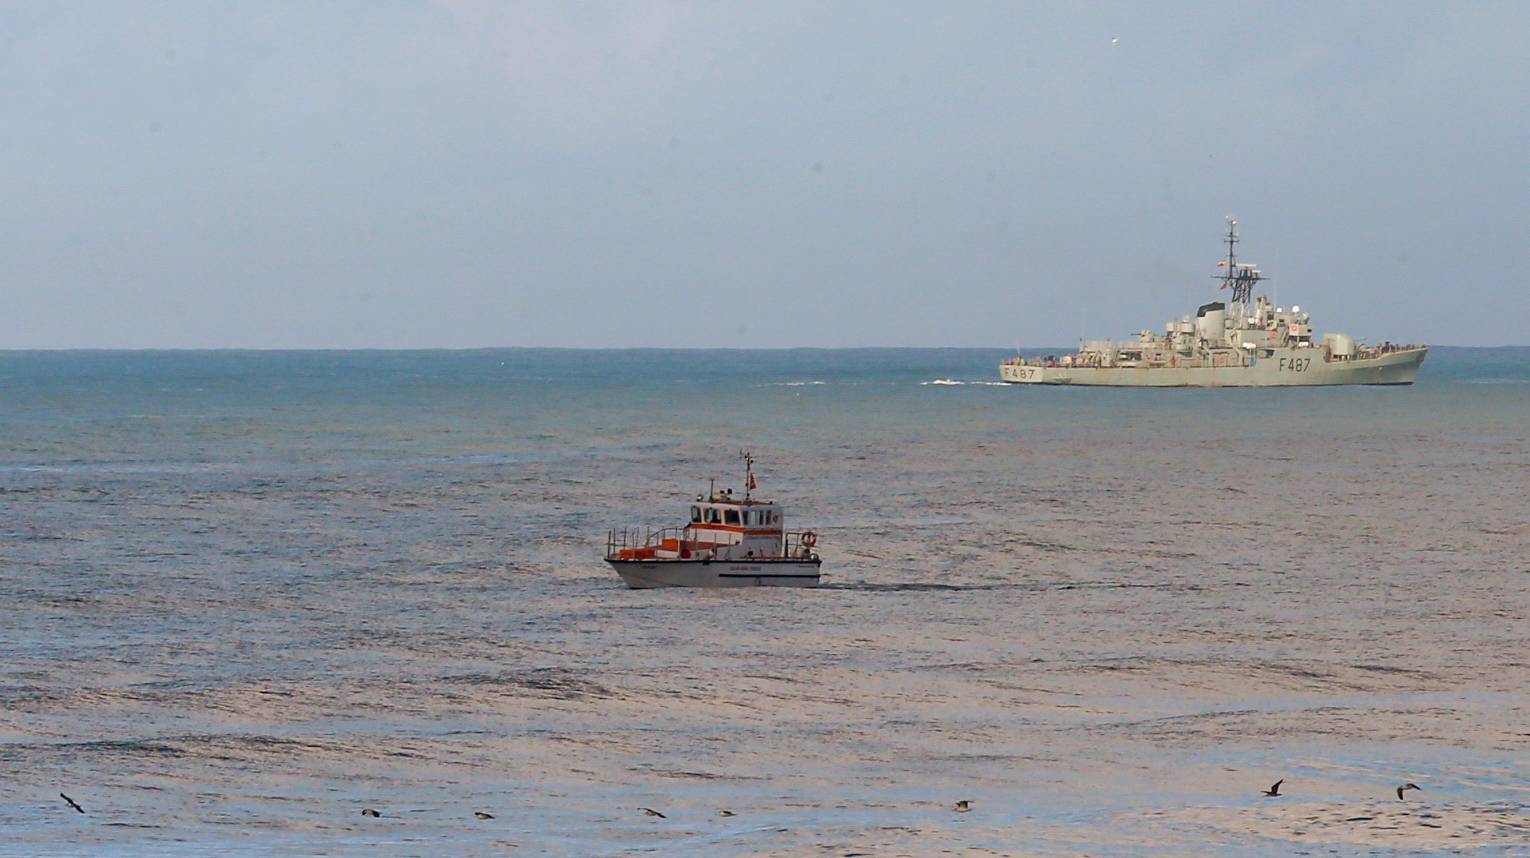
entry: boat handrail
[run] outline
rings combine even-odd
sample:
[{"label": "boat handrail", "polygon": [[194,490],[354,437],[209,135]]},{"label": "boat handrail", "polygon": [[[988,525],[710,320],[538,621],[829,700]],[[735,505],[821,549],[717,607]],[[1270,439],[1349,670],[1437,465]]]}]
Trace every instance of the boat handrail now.
[{"label": "boat handrail", "polygon": [[[782,557],[795,557],[812,558],[817,557],[816,551],[817,535],[815,531],[810,530],[788,531],[783,532]],[[804,545],[802,539],[805,534],[812,534],[808,544]]]},{"label": "boat handrail", "polygon": [[662,547],[666,541],[673,540],[683,549],[695,550],[698,546],[698,542],[690,532],[691,525],[667,526],[655,528],[650,526],[636,527],[612,528],[608,533],[606,557],[616,557],[624,550]]},{"label": "boat handrail", "polygon": [[[632,552],[647,549],[659,549],[695,552],[718,548],[716,543],[697,539],[691,525],[684,526],[611,528],[608,532],[605,556],[609,559],[622,557],[624,552]],[[781,557],[816,557],[817,533],[811,530],[787,531],[782,533]],[[805,534],[810,534],[805,545],[803,540]]]}]

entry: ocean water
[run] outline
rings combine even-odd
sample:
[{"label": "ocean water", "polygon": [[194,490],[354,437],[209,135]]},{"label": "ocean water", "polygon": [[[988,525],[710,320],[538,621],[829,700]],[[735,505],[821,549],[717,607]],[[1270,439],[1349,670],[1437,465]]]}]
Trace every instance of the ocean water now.
[{"label": "ocean water", "polygon": [[[1530,852],[1530,348],[1435,349],[1414,387],[1204,391],[1025,388],[995,385],[1000,350],[0,353],[0,855],[367,855],[844,854],[1241,855]],[[599,559],[608,527],[673,524],[709,477],[740,485],[740,447],[755,452],[761,493],[785,504],[790,525],[819,531],[827,585],[816,590],[628,591]],[[1259,792],[1283,777],[1279,799]]]}]

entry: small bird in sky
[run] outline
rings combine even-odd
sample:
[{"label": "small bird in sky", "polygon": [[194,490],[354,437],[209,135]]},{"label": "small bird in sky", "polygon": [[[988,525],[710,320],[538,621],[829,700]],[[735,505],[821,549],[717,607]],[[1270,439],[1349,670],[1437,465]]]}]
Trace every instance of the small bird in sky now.
[{"label": "small bird in sky", "polygon": [[486,812],[479,811],[475,811],[474,816],[480,820],[486,820],[495,819],[494,815]]},{"label": "small bird in sky", "polygon": [[1399,800],[1403,800],[1403,793],[1407,790],[1422,790],[1417,785],[1410,782],[1397,787],[1396,790],[1397,796]]},{"label": "small bird in sky", "polygon": [[366,808],[361,811],[362,815],[366,817],[377,818],[382,815],[376,810],[371,808]]},{"label": "small bird in sky", "polygon": [[1111,46],[1118,46],[1120,42],[1119,37],[1111,37]]},{"label": "small bird in sky", "polygon": [[64,799],[71,808],[82,814],[86,813],[81,806],[66,794],[60,793],[60,797]]},{"label": "small bird in sky", "polygon": [[971,800],[960,800],[955,803],[955,812],[964,813],[971,811]]},{"label": "small bird in sky", "polygon": [[1276,781],[1268,790],[1261,791],[1263,795],[1269,797],[1278,797],[1280,794],[1279,790],[1283,783],[1283,779]]},{"label": "small bird in sky", "polygon": [[718,816],[721,817],[732,817],[736,815],[735,813],[729,810],[724,809],[719,811]]},{"label": "small bird in sky", "polygon": [[668,818],[665,814],[651,808],[644,807],[639,809],[649,816],[661,818]]}]

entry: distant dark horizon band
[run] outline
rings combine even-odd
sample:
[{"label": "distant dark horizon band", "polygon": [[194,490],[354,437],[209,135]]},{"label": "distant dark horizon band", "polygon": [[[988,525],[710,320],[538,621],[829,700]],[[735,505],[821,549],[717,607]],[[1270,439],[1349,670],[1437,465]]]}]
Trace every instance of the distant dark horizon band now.
[{"label": "distant dark horizon band", "polygon": [[[114,347],[0,348],[0,355],[53,354],[188,354],[211,353],[298,354],[394,354],[516,352],[563,352],[586,353],[636,352],[659,353],[770,353],[805,352],[832,353],[863,352],[998,352],[1032,354],[1065,353],[1075,346],[1052,346],[1015,348],[1011,346],[843,346],[703,347],[667,346],[511,346],[421,347],[375,347],[353,348],[327,347],[254,347],[232,346],[184,347]],[[1431,345],[1430,349],[1469,350],[1501,350],[1530,349],[1530,343],[1520,344],[1473,345]]]}]

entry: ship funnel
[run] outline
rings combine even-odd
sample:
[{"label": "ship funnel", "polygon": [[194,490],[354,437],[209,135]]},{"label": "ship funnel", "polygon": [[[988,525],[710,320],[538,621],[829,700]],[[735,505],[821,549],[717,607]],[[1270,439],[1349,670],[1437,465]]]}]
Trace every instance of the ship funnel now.
[{"label": "ship funnel", "polygon": [[1225,305],[1221,302],[1212,302],[1199,307],[1196,316],[1196,326],[1198,335],[1204,340],[1218,342],[1224,339],[1226,332],[1226,318]]}]

